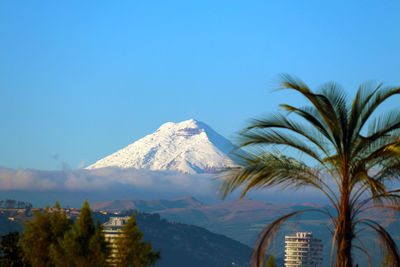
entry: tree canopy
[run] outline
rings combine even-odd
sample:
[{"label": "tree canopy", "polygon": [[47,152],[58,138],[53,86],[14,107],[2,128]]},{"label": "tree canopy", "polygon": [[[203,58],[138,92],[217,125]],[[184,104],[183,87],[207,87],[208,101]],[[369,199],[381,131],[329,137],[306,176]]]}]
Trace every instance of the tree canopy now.
[{"label": "tree canopy", "polygon": [[139,229],[136,223],[135,215],[134,212],[124,226],[121,234],[116,243],[117,248],[116,257],[116,262],[117,266],[122,267],[126,267],[130,266],[137,267],[145,267],[154,265],[156,261],[161,258],[160,251],[153,252],[150,242],[143,242],[143,233],[139,231]]},{"label": "tree canopy", "polygon": [[266,263],[266,267],[276,267],[275,259],[273,254],[270,254],[270,255]]},{"label": "tree canopy", "polygon": [[19,243],[19,233],[15,231],[16,232],[10,232],[6,235],[0,236],[0,266],[15,267],[20,267],[29,266],[29,265],[23,258],[23,252]]},{"label": "tree canopy", "polygon": [[95,225],[88,202],[85,200],[78,218],[74,224],[73,220],[68,218],[57,201],[50,213],[50,208],[46,208],[44,212],[37,211],[34,215],[33,220],[25,223],[21,240],[21,244],[25,260],[33,266],[107,266],[106,260],[109,254],[109,249],[105,240],[101,224]]},{"label": "tree canopy", "polygon": [[[150,242],[143,242],[143,233],[139,231],[135,218],[135,214],[132,215],[124,226],[120,235],[117,239],[116,246],[117,250],[116,257],[110,258],[110,243],[106,240],[102,225],[98,222],[94,223],[91,209],[86,199],[76,221],[69,219],[58,203],[51,209],[47,207],[44,211],[36,211],[32,221],[27,221],[24,226],[24,231],[20,239],[21,249],[18,245],[19,233],[11,233],[2,239],[0,250],[0,259],[2,263],[16,258],[18,254],[25,265],[14,265],[17,266],[36,266],[43,267],[47,266],[52,267],[54,266],[63,267],[95,266],[97,267],[114,265],[122,267],[128,266],[139,267],[145,267],[154,265],[157,260],[160,259],[160,251],[153,251]],[[15,266],[9,264],[5,266]]]}]

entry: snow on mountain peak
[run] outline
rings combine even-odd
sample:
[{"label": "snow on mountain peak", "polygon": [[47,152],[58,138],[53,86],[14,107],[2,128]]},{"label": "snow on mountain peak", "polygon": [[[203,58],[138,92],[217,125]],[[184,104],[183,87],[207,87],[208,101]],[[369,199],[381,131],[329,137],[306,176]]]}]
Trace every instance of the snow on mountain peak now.
[{"label": "snow on mountain peak", "polygon": [[234,165],[229,153],[235,148],[231,142],[216,132],[205,123],[192,119],[178,123],[168,122],[163,124],[153,133],[144,137],[122,149],[98,161],[86,169],[94,169],[108,167],[133,168],[140,169],[163,170],[171,170],[186,173],[202,173],[213,172],[221,168]]}]

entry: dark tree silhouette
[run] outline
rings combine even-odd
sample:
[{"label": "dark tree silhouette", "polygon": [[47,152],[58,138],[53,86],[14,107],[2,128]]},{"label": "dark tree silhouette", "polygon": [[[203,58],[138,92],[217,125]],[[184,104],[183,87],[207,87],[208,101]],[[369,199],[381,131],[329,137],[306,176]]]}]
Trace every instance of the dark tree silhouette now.
[{"label": "dark tree silhouette", "polygon": [[15,231],[16,232],[11,232],[7,234],[0,237],[0,266],[19,267],[30,266],[23,259],[23,253],[21,248],[19,244],[19,233]]},{"label": "dark tree silhouette", "polygon": [[157,260],[160,259],[160,252],[158,251],[156,252],[152,251],[151,244],[148,242],[143,242],[143,233],[139,231],[139,229],[136,223],[135,214],[133,213],[130,218],[124,226],[121,234],[117,241],[116,264],[120,267],[126,267],[130,266],[137,267],[145,267],[154,265]]},{"label": "dark tree silhouette", "polygon": [[270,254],[270,255],[266,263],[266,267],[276,267],[275,259],[273,254]]}]

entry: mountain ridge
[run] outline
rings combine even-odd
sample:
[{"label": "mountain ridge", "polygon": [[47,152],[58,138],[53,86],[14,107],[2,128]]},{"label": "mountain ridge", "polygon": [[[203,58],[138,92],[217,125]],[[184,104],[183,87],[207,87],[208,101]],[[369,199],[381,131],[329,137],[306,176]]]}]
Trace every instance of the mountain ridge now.
[{"label": "mountain ridge", "polygon": [[[334,208],[326,204],[320,203],[294,203],[290,204],[278,203],[270,203],[251,199],[233,200],[212,204],[202,203],[198,206],[192,205],[191,201],[196,199],[189,197],[184,197],[185,202],[182,202],[182,207],[163,208],[163,206],[154,207],[154,211],[149,211],[153,214],[158,214],[161,218],[171,221],[202,227],[212,232],[222,234],[249,246],[253,246],[256,242],[258,233],[267,225],[283,215],[300,210],[321,209],[335,214]],[[331,232],[327,229],[332,225],[329,217],[319,212],[312,212],[296,217],[283,225],[274,239],[274,244],[271,249],[275,256],[284,258],[284,245],[285,235],[290,234],[300,231],[311,231],[326,244],[323,251],[324,265],[328,266],[330,256]],[[385,213],[378,211],[371,210],[366,213],[369,219],[378,220],[389,232],[396,233],[393,238],[397,241],[400,240],[398,233],[399,218],[389,211]],[[366,232],[363,237],[368,246],[373,246],[376,241],[375,236],[370,232]],[[374,251],[375,263],[379,262],[379,251]],[[90,205],[95,210],[98,203],[94,202]],[[360,261],[360,266],[366,266],[366,261]],[[108,210],[106,206],[102,206],[104,210]],[[166,202],[175,200],[162,200]],[[117,208],[111,211],[118,211]]]},{"label": "mountain ridge", "polygon": [[144,212],[156,212],[166,210],[181,208],[189,208],[187,207],[195,208],[199,208],[207,205],[192,197],[179,197],[181,198],[170,199],[172,200],[158,199],[145,200],[137,199],[124,199],[108,201],[100,202],[95,202],[91,203],[91,208],[94,210],[119,211],[133,209],[138,210]]}]

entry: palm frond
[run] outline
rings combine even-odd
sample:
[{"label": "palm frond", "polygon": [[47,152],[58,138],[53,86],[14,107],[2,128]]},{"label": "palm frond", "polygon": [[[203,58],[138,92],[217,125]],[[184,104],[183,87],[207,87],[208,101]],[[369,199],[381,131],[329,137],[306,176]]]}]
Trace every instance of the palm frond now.
[{"label": "palm frond", "polygon": [[381,181],[386,181],[399,180],[400,178],[400,155],[399,148],[394,148],[390,146],[389,145],[384,153],[387,158],[381,158],[381,162],[379,163],[380,167],[380,168],[376,175],[375,174],[377,180],[378,179]]},{"label": "palm frond", "polygon": [[262,145],[283,146],[292,148],[300,152],[309,156],[318,162],[322,162],[322,158],[320,157],[320,153],[314,148],[308,145],[302,140],[298,138],[293,135],[287,134],[283,132],[272,129],[264,129],[266,130],[249,132],[242,133],[242,146],[258,145]]},{"label": "palm frond", "polygon": [[400,257],[399,253],[398,248],[395,241],[394,241],[389,233],[378,223],[374,221],[369,219],[366,219],[361,222],[366,225],[376,232],[380,240],[381,244],[381,248],[383,249],[383,254],[388,255],[389,265],[392,266],[400,266]]},{"label": "palm frond", "polygon": [[396,179],[400,174],[399,172],[400,168],[400,138],[390,143],[383,141],[384,143],[363,158],[357,160],[353,163],[355,166],[352,170],[352,182],[354,185],[359,182],[363,182],[366,175],[364,174],[370,170],[376,172],[373,175],[373,179],[382,183],[388,179]]},{"label": "palm frond", "polygon": [[[356,134],[353,141],[354,147],[352,154],[353,158],[363,154],[365,150],[371,150],[371,146],[373,148],[376,140],[382,139],[384,137],[389,137],[398,134],[400,131],[400,112],[396,110],[384,114],[378,117],[373,119],[368,125],[367,136],[363,138],[361,132],[361,127]],[[359,120],[363,122],[362,126],[366,125],[361,116]],[[400,93],[400,88],[396,90],[398,95]],[[368,116],[372,115],[369,109],[368,111]],[[384,138],[390,142],[391,138]],[[364,119],[371,119],[369,117]]]},{"label": "palm frond", "polygon": [[363,173],[359,173],[355,178],[353,177],[351,182],[354,183],[359,183],[368,190],[372,197],[376,199],[377,199],[377,197],[385,193],[386,191],[386,187],[384,183],[383,183],[378,179],[369,175],[368,173],[364,172]]},{"label": "palm frond", "polygon": [[286,104],[281,104],[280,107],[283,107],[282,108],[290,113],[294,113],[302,118],[306,121],[318,131],[329,141],[333,144],[333,137],[330,135],[329,130],[326,125],[321,115],[314,107],[310,106],[299,108]]},{"label": "palm frond", "polygon": [[[359,115],[359,121],[356,129],[358,133],[362,133],[361,132],[364,126],[379,106],[392,96],[400,94],[400,87],[382,87],[382,83],[373,90],[360,88],[359,90],[370,90],[370,95],[366,97],[364,103],[361,104],[361,111]],[[368,85],[363,85],[364,87],[368,87]]]},{"label": "palm frond", "polygon": [[331,102],[326,96],[322,94],[318,94],[314,93],[299,79],[289,75],[282,75],[282,87],[279,89],[289,89],[296,90],[309,100],[321,116],[325,124],[329,130],[330,134],[333,138],[334,142],[333,143],[338,151],[342,151],[342,140],[341,136],[342,132],[341,122],[336,113],[335,108]]},{"label": "palm frond", "polygon": [[[285,130],[294,133],[308,141],[310,145],[314,146],[318,148],[322,154],[329,155],[328,147],[326,145],[322,140],[323,135],[317,131],[314,131],[308,127],[297,122],[289,119],[285,116],[279,113],[278,113],[263,119],[252,120],[251,125],[247,129],[246,133],[251,130],[255,130],[257,134],[261,132],[267,131],[272,128],[275,129],[275,128]],[[250,139],[247,138],[247,142],[244,144],[251,144]]]},{"label": "palm frond", "polygon": [[336,126],[340,133],[340,137],[343,151],[347,147],[347,143],[346,136],[348,131],[347,126],[348,128],[348,115],[349,111],[347,105],[347,95],[341,86],[334,82],[330,82],[322,85],[320,90],[322,95],[323,95],[328,99],[331,106],[332,106],[335,113],[338,121]]},{"label": "palm frond", "polygon": [[249,190],[277,186],[281,186],[281,188],[287,188],[289,187],[294,189],[302,187],[310,186],[317,189],[329,198],[336,210],[338,207],[338,200],[332,189],[320,178],[318,169],[312,169],[302,162],[280,154],[276,155],[271,153],[260,155],[253,155],[248,152],[245,164],[243,163],[244,168],[233,168],[222,175],[222,184],[223,196],[224,198],[230,193],[241,187],[243,188],[242,190],[241,199]]},{"label": "palm frond", "polygon": [[353,201],[352,205],[353,209],[353,214],[352,218],[355,219],[359,214],[368,210],[374,209],[378,209],[382,210],[389,209],[400,211],[400,194],[399,196],[400,188],[395,190],[386,191],[379,195],[367,197],[367,198],[357,201]]},{"label": "palm frond", "polygon": [[373,266],[372,265],[371,257],[362,241],[360,239],[356,238],[356,239],[360,244],[360,246],[354,245],[355,248],[359,250],[366,255],[368,262],[369,267]]},{"label": "palm frond", "polygon": [[359,88],[353,101],[352,107],[351,109],[348,129],[349,133],[348,136],[349,140],[349,144],[354,144],[357,140],[360,134],[361,129],[363,125],[362,124],[362,114],[366,112],[366,108],[368,104],[371,99],[376,93],[382,85],[382,83],[375,87],[369,83],[363,83]]}]

